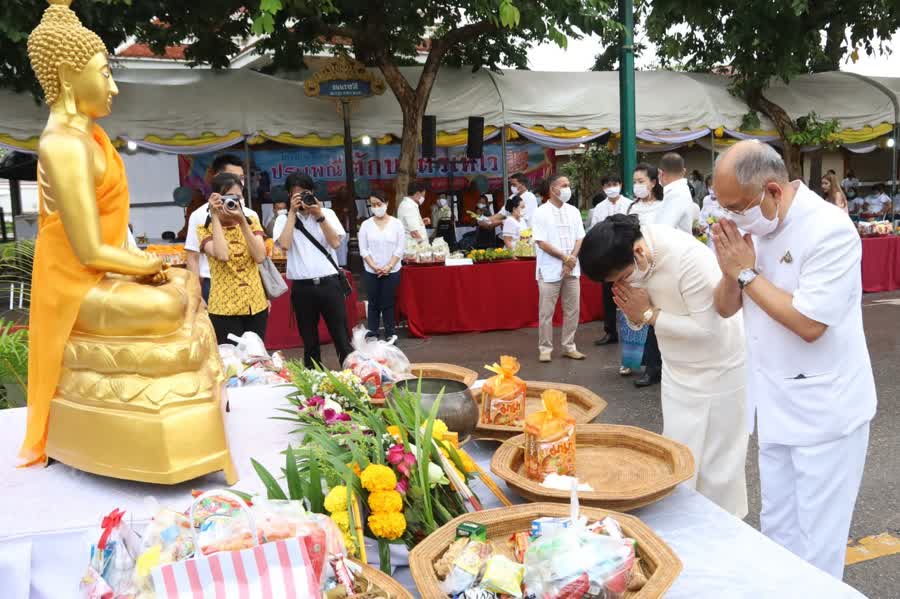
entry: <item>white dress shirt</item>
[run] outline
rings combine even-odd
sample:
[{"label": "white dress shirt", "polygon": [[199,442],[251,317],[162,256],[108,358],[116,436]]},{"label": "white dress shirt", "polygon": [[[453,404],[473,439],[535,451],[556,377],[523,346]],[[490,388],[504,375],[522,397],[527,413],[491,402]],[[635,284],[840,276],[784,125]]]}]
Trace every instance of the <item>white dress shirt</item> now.
[{"label": "white dress shirt", "polygon": [[615,202],[608,198],[602,201],[596,206],[592,210],[589,224],[589,228],[605,220],[610,216],[617,214],[627,214],[632,201],[623,196],[619,196]]},{"label": "white dress shirt", "polygon": [[374,271],[365,259],[370,256],[378,266],[387,266],[394,256],[398,258],[397,262],[391,272],[394,273],[400,270],[405,248],[405,230],[399,219],[389,216],[388,220],[383,229],[379,227],[374,218],[370,218],[364,221],[360,227],[358,236],[360,255],[363,259],[366,271],[374,274]]},{"label": "white dress shirt", "polygon": [[409,197],[405,197],[398,207],[397,217],[405,228],[406,236],[406,240],[413,239],[411,233],[415,231],[419,231],[420,239],[415,241],[426,241],[428,238],[424,222],[420,212],[420,205],[413,199]]},{"label": "white dress shirt", "polygon": [[[190,215],[188,223],[188,228],[184,245],[185,250],[199,253],[199,276],[202,278],[210,278],[210,272],[208,260],[206,254],[200,251],[200,241],[197,235],[197,228],[206,224],[206,221],[209,216],[209,204],[207,203],[199,207]],[[254,218],[259,221],[258,213],[244,206],[243,211],[247,217]]]},{"label": "white dress shirt", "polygon": [[518,196],[522,198],[524,205],[524,211],[523,218],[526,224],[530,225],[532,221],[534,213],[537,209],[539,205],[537,198],[531,191],[527,190]]},{"label": "white dress shirt", "polygon": [[[321,251],[314,246],[301,231],[295,228],[293,232],[291,245],[287,252],[287,278],[293,280],[302,280],[326,277],[339,274]],[[297,217],[298,221],[303,223],[306,229],[329,253],[333,261],[337,264],[337,255],[335,249],[330,246],[320,225],[313,216],[303,216],[298,212]],[[345,231],[334,211],[327,208],[322,208],[322,213],[333,230],[342,238],[346,235]],[[273,238],[278,239],[281,235],[287,223],[288,215],[279,215],[273,228]]]},{"label": "white dress shirt", "polygon": [[511,216],[507,216],[507,218],[503,221],[502,234],[504,238],[508,237],[512,238],[512,243],[515,245],[519,240],[521,236],[521,230],[528,225],[522,220],[518,220]]},{"label": "white dress shirt", "polygon": [[687,180],[683,178],[668,184],[664,188],[664,196],[662,205],[655,219],[655,224],[662,224],[671,226],[690,234],[692,233],[693,211],[693,196]]},{"label": "white dress shirt", "polygon": [[[585,235],[585,230],[580,211],[570,204],[564,204],[558,209],[551,200],[539,207],[535,212],[532,228],[535,242],[547,242],[565,255],[571,254],[577,241],[583,239]],[[545,282],[554,283],[562,280],[563,262],[543,251],[540,245],[536,243],[536,278]],[[580,277],[580,265],[576,260],[576,265],[571,274],[576,277]]]},{"label": "white dress shirt", "polygon": [[763,237],[754,237],[758,269],[773,285],[793,295],[792,306],[805,316],[828,326],[825,333],[813,343],[808,343],[773,319],[744,293],[743,308],[748,348],[748,421],[752,427],[754,411],[756,415],[760,443],[800,446],[811,446],[835,440],[852,432],[873,418],[876,407],[876,389],[863,327],[861,304],[861,241],[854,224],[841,209],[823,200],[801,183],[795,181],[797,192],[787,215],[774,233]]}]

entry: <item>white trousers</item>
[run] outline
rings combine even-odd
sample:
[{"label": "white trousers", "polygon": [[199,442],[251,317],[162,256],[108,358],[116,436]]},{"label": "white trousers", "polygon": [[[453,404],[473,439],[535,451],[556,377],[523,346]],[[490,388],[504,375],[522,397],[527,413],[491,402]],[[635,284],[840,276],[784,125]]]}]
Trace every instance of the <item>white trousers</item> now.
[{"label": "white trousers", "polygon": [[812,446],[791,446],[771,444],[760,444],[759,461],[762,497],[761,529],[764,534],[802,558],[838,579],[843,577],[847,542],[854,508],[862,478],[869,439],[869,422],[848,435],[833,441]]},{"label": "white trousers", "polygon": [[663,355],[661,399],[664,424],[663,435],[687,446],[694,457],[696,469],[694,477],[684,483],[741,520],[748,514],[748,503],[745,467],[749,436],[745,422],[745,372],[743,367],[719,373],[715,382],[702,392],[680,383],[691,382],[691,378],[683,375],[679,378],[677,368],[672,368]]}]

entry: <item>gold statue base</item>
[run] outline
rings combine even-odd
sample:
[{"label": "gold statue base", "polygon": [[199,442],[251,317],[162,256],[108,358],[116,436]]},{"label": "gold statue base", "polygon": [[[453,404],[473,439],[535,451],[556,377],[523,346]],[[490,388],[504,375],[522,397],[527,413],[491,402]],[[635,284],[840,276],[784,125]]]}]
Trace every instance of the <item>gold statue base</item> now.
[{"label": "gold statue base", "polygon": [[222,470],[229,486],[237,482],[237,473],[231,460],[224,428],[221,397],[223,376],[213,329],[204,309],[199,309],[176,333],[162,337],[130,338],[110,338],[74,332],[66,344],[60,381],[50,407],[46,452],[48,456],[76,469],[104,476],[160,484],[175,484]]}]

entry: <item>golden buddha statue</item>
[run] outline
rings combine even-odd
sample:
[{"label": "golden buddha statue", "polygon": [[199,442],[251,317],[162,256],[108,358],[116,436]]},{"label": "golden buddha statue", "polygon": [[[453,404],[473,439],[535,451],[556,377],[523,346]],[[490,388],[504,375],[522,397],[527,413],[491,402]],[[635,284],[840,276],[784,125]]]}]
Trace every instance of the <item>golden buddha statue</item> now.
[{"label": "golden buddha statue", "polygon": [[220,400],[223,373],[211,324],[201,298],[198,278],[184,270],[166,269],[159,257],[127,247],[129,192],[122,159],[96,120],[110,114],[112,99],[117,93],[103,42],[83,25],[69,6],[72,0],[49,0],[50,5],[28,40],[29,57],[50,107],[50,116],[39,142],[38,176],[40,211],[32,280],[27,433],[20,453],[27,465],[46,462],[48,456],[81,470],[118,478],[172,484],[224,469],[229,485],[237,479],[227,446]]}]

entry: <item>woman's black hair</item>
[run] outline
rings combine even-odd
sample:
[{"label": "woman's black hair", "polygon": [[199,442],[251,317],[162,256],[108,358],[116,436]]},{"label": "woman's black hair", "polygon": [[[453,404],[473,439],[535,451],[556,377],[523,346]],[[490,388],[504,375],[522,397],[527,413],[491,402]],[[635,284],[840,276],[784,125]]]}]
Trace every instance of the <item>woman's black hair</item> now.
[{"label": "woman's black hair", "polygon": [[610,276],[633,264],[634,258],[634,244],[642,238],[639,219],[636,215],[616,214],[597,224],[589,230],[583,242],[579,257],[582,272],[590,279],[602,283]]},{"label": "woman's black hair", "polygon": [[515,196],[507,200],[505,207],[506,211],[509,215],[512,215],[513,211],[520,206],[523,202],[522,198],[519,196]]},{"label": "woman's black hair", "polygon": [[659,177],[658,170],[656,167],[646,163],[640,163],[634,170],[634,172],[643,171],[651,181],[655,181],[655,184],[651,191],[651,193],[656,201],[662,201],[664,193],[663,187],[659,182]]},{"label": "woman's black hair", "polygon": [[603,192],[599,192],[594,195],[592,199],[592,207],[596,207],[596,206],[607,198],[606,194]]}]

